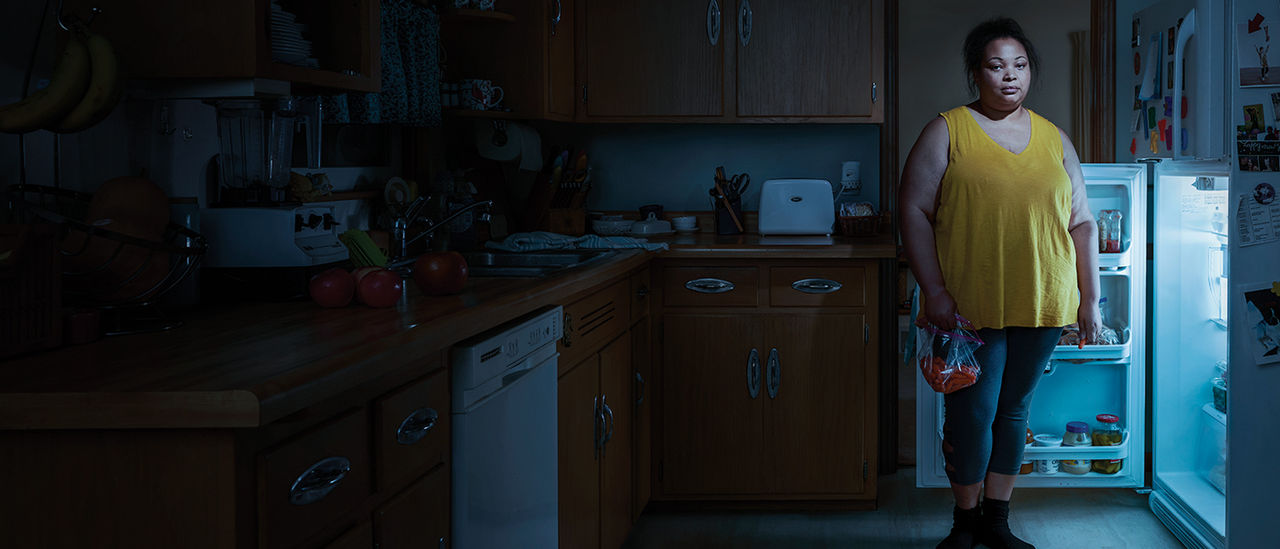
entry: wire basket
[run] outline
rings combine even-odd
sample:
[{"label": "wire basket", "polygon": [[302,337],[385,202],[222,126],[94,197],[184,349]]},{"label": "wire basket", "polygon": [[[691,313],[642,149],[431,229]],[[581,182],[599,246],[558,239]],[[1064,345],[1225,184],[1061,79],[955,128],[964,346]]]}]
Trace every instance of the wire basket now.
[{"label": "wire basket", "polygon": [[46,223],[32,224],[0,224],[0,359],[58,346],[61,342],[61,327],[60,279],[58,275],[58,226]]},{"label": "wire basket", "polygon": [[865,237],[879,234],[882,219],[882,215],[870,215],[868,216],[838,216],[838,224],[840,228],[840,234],[848,236],[860,236]]},{"label": "wire basket", "polygon": [[[158,300],[196,270],[207,249],[207,241],[202,235],[184,226],[169,221],[160,240],[154,241],[124,234],[82,221],[92,198],[91,194],[44,186],[27,184],[8,187],[8,197],[20,220],[40,220],[61,226],[59,244],[62,268],[63,301],[65,305],[98,308],[107,311],[123,309],[153,309]],[[151,327],[135,329],[124,326],[107,329],[107,335],[172,328],[181,324],[161,319]]]}]

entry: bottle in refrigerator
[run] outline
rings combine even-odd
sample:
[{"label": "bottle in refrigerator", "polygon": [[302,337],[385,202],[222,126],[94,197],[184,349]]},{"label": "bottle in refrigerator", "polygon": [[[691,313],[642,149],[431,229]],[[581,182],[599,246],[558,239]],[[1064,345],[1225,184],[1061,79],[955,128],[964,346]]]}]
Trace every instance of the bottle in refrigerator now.
[{"label": "bottle in refrigerator", "polygon": [[[1041,474],[1056,474],[1059,470],[1059,461],[1055,459],[1042,459],[1034,461],[1035,472]],[[1033,437],[1035,447],[1058,447],[1062,446],[1062,437],[1050,434],[1038,434]]]},{"label": "bottle in refrigerator", "polygon": [[[1097,424],[1092,435],[1092,446],[1119,446],[1123,440],[1123,431],[1119,424],[1119,417],[1112,414],[1100,414],[1096,416]],[[1123,459],[1094,459],[1092,463],[1091,471],[1103,474],[1116,474],[1122,469]]]},{"label": "bottle in refrigerator", "polygon": [[1103,253],[1117,253],[1122,252],[1122,226],[1121,226],[1123,215],[1119,210],[1111,209],[1105,209],[1100,212],[1098,220],[1099,242],[1100,246],[1099,251]]},{"label": "bottle in refrigerator", "polygon": [[[1079,447],[1092,445],[1087,423],[1080,421],[1067,422],[1066,431],[1062,440],[1062,446],[1066,447],[1071,446]],[[1091,471],[1091,460],[1085,459],[1067,459],[1060,461],[1060,469],[1066,473],[1081,475]]]}]

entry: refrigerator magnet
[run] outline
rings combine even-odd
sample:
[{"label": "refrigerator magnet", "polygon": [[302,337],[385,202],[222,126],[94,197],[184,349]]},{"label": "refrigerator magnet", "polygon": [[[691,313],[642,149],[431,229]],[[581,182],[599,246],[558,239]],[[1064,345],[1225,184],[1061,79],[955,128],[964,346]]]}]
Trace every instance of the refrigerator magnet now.
[{"label": "refrigerator magnet", "polygon": [[1156,111],[1154,105],[1147,108],[1146,114],[1147,124],[1147,129],[1150,131],[1154,131],[1156,124],[1155,122],[1156,118]]},{"label": "refrigerator magnet", "polygon": [[1133,59],[1133,69],[1135,75],[1141,75],[1141,56],[1139,52],[1134,52]]},{"label": "refrigerator magnet", "polygon": [[1131,155],[1136,155],[1137,147],[1137,145],[1136,138],[1132,138],[1131,143],[1129,147],[1129,151]]},{"label": "refrigerator magnet", "polygon": [[1172,116],[1172,96],[1166,96],[1163,101],[1164,109],[1163,116]]}]

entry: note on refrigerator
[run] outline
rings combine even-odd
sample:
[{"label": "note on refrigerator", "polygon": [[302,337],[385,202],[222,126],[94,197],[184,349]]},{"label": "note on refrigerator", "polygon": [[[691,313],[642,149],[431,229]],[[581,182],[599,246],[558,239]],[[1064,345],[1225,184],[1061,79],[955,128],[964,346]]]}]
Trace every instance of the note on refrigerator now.
[{"label": "note on refrigerator", "polygon": [[1241,194],[1238,198],[1238,204],[1236,224],[1240,246],[1251,246],[1280,240],[1280,201],[1276,201],[1275,186],[1264,182],[1256,185],[1250,192]]}]

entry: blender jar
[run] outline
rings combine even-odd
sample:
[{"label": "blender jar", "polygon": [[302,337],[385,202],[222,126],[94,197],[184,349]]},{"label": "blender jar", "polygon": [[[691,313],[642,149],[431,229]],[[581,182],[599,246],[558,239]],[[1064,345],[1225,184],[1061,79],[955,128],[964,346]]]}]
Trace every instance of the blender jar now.
[{"label": "blender jar", "polygon": [[289,180],[297,110],[293,97],[274,100],[226,100],[216,102],[220,151],[218,165],[219,171],[220,201],[224,203],[267,204],[284,202]]}]

